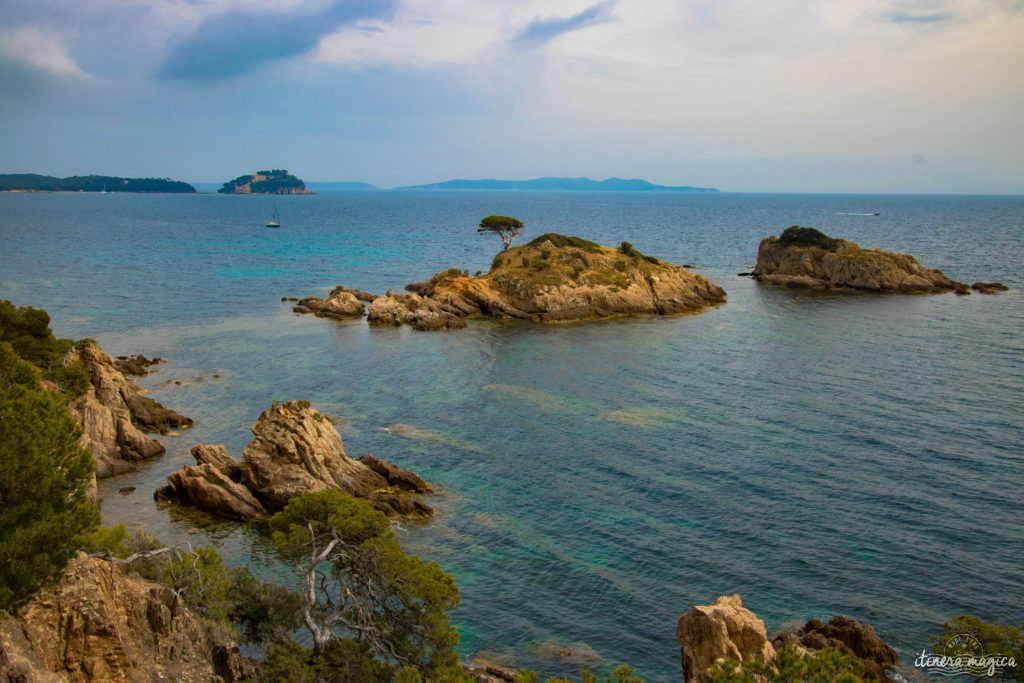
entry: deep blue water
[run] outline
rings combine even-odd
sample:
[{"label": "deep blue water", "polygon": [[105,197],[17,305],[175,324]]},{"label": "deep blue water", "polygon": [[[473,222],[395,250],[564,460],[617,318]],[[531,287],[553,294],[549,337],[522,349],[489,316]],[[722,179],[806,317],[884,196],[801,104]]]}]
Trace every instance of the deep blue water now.
[{"label": "deep blue water", "polygon": [[[158,372],[139,381],[157,399],[197,419],[197,427],[163,439],[169,453],[134,473],[101,483],[105,521],[145,527],[166,541],[215,542],[232,562],[249,563],[268,576],[288,577],[254,529],[178,509],[157,509],[150,496],[169,472],[188,462],[191,444],[223,442],[237,457],[250,438],[249,427],[273,399],[304,398],[343,423],[342,434],[350,456],[369,451],[417,471],[439,486],[434,521],[398,531],[406,549],[438,562],[457,579],[463,602],[455,614],[465,652],[557,674],[629,661],[649,682],[678,679],[675,621],[690,607],[737,591],[773,632],[786,623],[842,613],[872,624],[910,663],[947,618],[964,612],[1012,623],[1024,621],[1024,276],[1024,197],[985,197],[363,192],[277,198],[205,195],[0,195],[0,298],[47,309],[59,336],[96,338],[110,354],[143,353],[167,358]],[[496,212],[524,219],[528,238],[552,230],[610,244],[628,240],[645,253],[694,266],[728,291],[729,303],[700,315],[552,326],[474,321],[466,331],[428,333],[295,316],[280,298],[318,293],[338,284],[383,292],[452,266],[485,272],[500,244],[475,232],[480,217]],[[759,240],[792,224],[810,225],[869,247],[908,252],[959,281],[999,280],[1012,290],[996,296],[915,296],[814,293],[768,288],[735,275],[754,263]],[[431,431],[433,440],[407,440],[383,430],[396,422]],[[264,229],[274,201],[282,217],[281,230]],[[565,661],[551,652],[564,645],[587,655]]]}]

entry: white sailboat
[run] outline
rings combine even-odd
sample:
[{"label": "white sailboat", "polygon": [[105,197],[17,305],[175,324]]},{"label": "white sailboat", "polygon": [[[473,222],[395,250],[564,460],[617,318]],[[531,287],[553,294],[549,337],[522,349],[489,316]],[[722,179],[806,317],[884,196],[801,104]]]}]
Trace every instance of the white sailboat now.
[{"label": "white sailboat", "polygon": [[274,215],[272,219],[266,223],[266,227],[271,228],[276,228],[280,227],[280,222],[278,213],[275,203],[274,208]]}]

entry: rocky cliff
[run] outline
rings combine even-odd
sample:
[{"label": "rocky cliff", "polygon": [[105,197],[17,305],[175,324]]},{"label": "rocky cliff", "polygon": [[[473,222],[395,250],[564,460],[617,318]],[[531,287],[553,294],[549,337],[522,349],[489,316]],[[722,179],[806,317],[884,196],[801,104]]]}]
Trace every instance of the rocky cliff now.
[{"label": "rocky cliff", "polygon": [[175,681],[203,683],[240,680],[250,672],[234,645],[220,640],[213,628],[187,608],[179,596],[169,587],[126,574],[121,565],[83,555],[69,563],[56,587],[43,590],[13,616],[0,613],[0,680],[25,682],[134,681]]},{"label": "rocky cliff", "polygon": [[862,249],[858,244],[846,240],[830,238],[814,229],[791,225],[780,237],[771,236],[761,241],[753,275],[756,280],[768,284],[805,288],[848,289],[881,292],[918,293],[968,292],[967,285],[950,280],[939,269],[926,269],[911,255],[883,251],[877,246],[874,250]]},{"label": "rocky cliff", "polygon": [[104,478],[133,469],[133,463],[161,455],[165,452],[164,446],[143,432],[165,432],[169,429],[192,426],[193,421],[140,394],[138,388],[115,366],[115,362],[92,341],[71,350],[64,364],[81,359],[89,374],[90,386],[86,393],[70,402],[67,409],[82,427],[81,443],[91,451],[95,460],[97,477]]},{"label": "rocky cliff", "polygon": [[860,661],[863,668],[862,677],[867,680],[891,681],[886,669],[900,664],[896,652],[881,640],[870,625],[863,625],[843,615],[836,616],[826,624],[812,619],[801,629],[776,636],[772,641],[768,640],[764,623],[743,606],[739,595],[720,596],[712,605],[698,605],[682,616],[677,623],[676,637],[680,647],[683,683],[703,683],[712,679],[707,672],[718,662],[729,659],[740,664],[754,662],[763,664],[770,663],[787,644],[794,644],[799,655],[804,657],[819,650],[831,648]]},{"label": "rocky cliff", "polygon": [[355,497],[362,498],[390,516],[425,518],[432,515],[431,508],[409,494],[430,492],[429,485],[413,473],[368,455],[356,461],[345,454],[340,436],[330,421],[304,401],[290,401],[265,410],[252,428],[254,437],[244,451],[241,462],[230,456],[223,445],[193,447],[192,454],[198,465],[185,467],[168,476],[168,485],[155,492],[156,500],[185,502],[222,516],[244,520],[261,518],[283,507],[293,497],[309,492],[333,488]]},{"label": "rocky cliff", "polygon": [[514,318],[543,322],[595,319],[644,314],[674,315],[699,311],[707,306],[723,303],[726,295],[723,289],[691,270],[639,253],[626,242],[618,248],[604,247],[580,238],[548,233],[523,246],[512,248],[496,255],[489,272],[483,276],[472,277],[466,272],[455,269],[436,274],[429,281],[407,285],[410,294],[388,294],[370,303],[368,318],[371,322],[412,325],[418,329],[455,329],[466,326],[460,319],[470,317]]}]

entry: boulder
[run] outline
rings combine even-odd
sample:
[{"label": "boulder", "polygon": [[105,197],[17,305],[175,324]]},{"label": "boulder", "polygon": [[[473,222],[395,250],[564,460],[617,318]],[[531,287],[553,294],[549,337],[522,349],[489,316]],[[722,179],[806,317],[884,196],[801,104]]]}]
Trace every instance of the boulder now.
[{"label": "boulder", "polygon": [[365,312],[365,305],[351,292],[342,288],[335,288],[327,298],[312,296],[300,300],[293,308],[294,312],[305,313],[312,313],[319,317],[326,317],[338,319],[361,318]]},{"label": "boulder", "polygon": [[863,678],[888,682],[892,680],[886,673],[886,668],[899,665],[899,658],[894,649],[885,644],[870,625],[860,623],[843,615],[837,615],[824,625],[819,620],[811,620],[804,626],[798,630],[778,635],[772,641],[775,648],[780,648],[785,644],[791,642],[808,651],[818,651],[829,646],[860,660],[865,666]]},{"label": "boulder", "polygon": [[92,341],[69,351],[65,364],[79,360],[86,366],[90,379],[90,387],[85,393],[68,404],[69,413],[82,427],[81,443],[92,452],[96,466],[96,474],[100,479],[134,469],[133,463],[162,455],[165,451],[163,445],[143,432],[192,426],[193,421],[147,397],[140,395],[137,388],[116,368],[112,359]]},{"label": "boulder", "polygon": [[[761,241],[753,277],[761,283],[801,288],[826,289],[846,289],[878,292],[923,293],[964,292],[968,287],[945,276],[939,269],[926,269],[912,255],[881,251],[877,246],[874,250],[862,249],[857,243],[829,237],[812,228],[792,226],[779,237],[771,236]],[[799,239],[806,234],[814,233],[815,239]]]},{"label": "boulder", "polygon": [[234,682],[252,675],[252,665],[240,655],[235,644],[220,639],[219,631],[191,611],[171,588],[126,573],[121,565],[81,554],[69,563],[56,586],[42,590],[14,616],[0,615],[0,681],[142,681],[171,680],[189,683]]},{"label": "boulder", "polygon": [[212,446],[198,445],[191,450],[198,465],[185,467],[168,476],[168,484],[154,494],[158,501],[178,501],[188,503],[220,515],[237,519],[257,519],[284,507],[288,500],[304,493],[332,488],[365,500],[390,516],[424,518],[432,516],[432,508],[400,491],[428,492],[429,485],[413,473],[368,455],[373,466],[346,456],[339,434],[330,421],[304,401],[291,401],[282,404],[275,402],[271,408],[263,412],[252,429],[254,437],[244,451],[240,462],[230,456],[223,445]]},{"label": "boulder", "polygon": [[768,640],[764,623],[743,606],[739,595],[719,597],[712,605],[696,606],[680,618],[677,625],[676,636],[681,652],[683,681],[707,681],[706,671],[717,662],[729,658],[739,663],[752,662],[766,663],[775,656],[775,650]]}]

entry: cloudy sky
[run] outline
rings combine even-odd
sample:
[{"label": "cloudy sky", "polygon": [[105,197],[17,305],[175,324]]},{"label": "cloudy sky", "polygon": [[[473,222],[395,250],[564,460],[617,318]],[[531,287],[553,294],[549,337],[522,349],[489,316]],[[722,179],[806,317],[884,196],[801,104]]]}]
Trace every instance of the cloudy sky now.
[{"label": "cloudy sky", "polygon": [[164,176],[196,182],[218,182],[263,167],[286,167],[307,181],[360,180],[384,187],[461,178],[530,178],[540,176],[639,177],[663,184],[701,185],[736,191],[1024,193],[1024,0],[414,0],[0,0],[0,172]]}]

